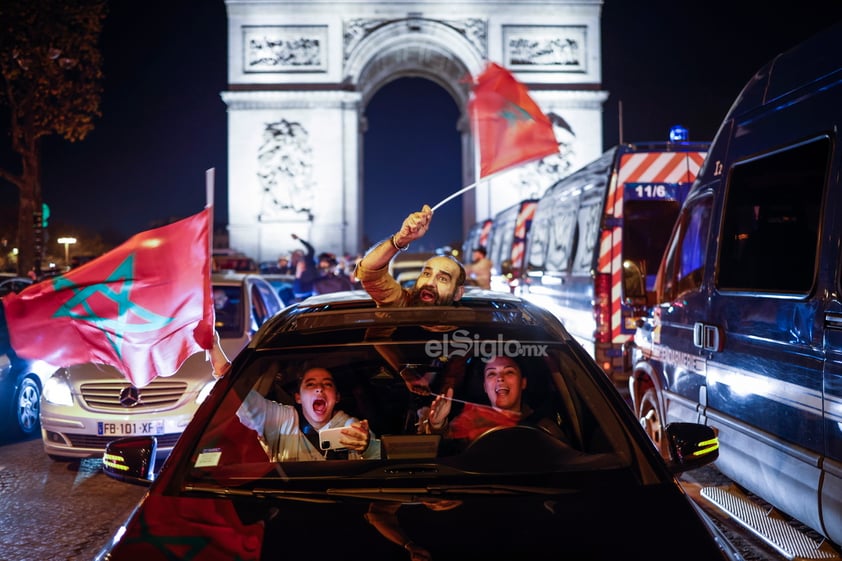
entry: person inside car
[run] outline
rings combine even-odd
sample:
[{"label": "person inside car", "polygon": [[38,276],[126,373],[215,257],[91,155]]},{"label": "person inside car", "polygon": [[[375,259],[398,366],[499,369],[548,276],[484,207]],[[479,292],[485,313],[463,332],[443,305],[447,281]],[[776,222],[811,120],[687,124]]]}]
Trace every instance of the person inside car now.
[{"label": "person inside car", "polygon": [[463,294],[466,275],[465,267],[456,259],[451,256],[433,256],[425,262],[421,273],[412,289],[403,288],[388,272],[389,261],[400,251],[406,251],[410,243],[423,237],[428,230],[433,213],[429,205],[424,205],[422,209],[407,216],[398,232],[373,247],[360,259],[355,270],[356,277],[371,297],[380,306],[448,305],[460,300]]},{"label": "person inside car", "polygon": [[557,423],[537,413],[525,402],[523,393],[527,386],[527,379],[517,361],[512,357],[500,355],[492,358],[484,364],[482,376],[484,391],[490,403],[490,407],[482,404],[466,404],[461,413],[448,423],[454,392],[453,387],[448,387],[444,394],[437,395],[427,410],[419,411],[422,418],[420,428],[422,432],[443,434],[446,438],[470,442],[491,428],[524,424],[538,427],[558,439],[566,441],[567,437]]},{"label": "person inside car", "polygon": [[213,296],[215,316],[215,325],[217,329],[224,329],[237,326],[239,322],[238,323],[235,308],[237,307],[232,305],[225,289],[216,286],[213,291]]},{"label": "person inside car", "polygon": [[[297,390],[294,395],[297,406],[278,403],[265,397],[255,389],[251,390],[237,412],[237,416],[243,425],[256,431],[261,438],[262,443],[272,461],[343,459],[375,459],[380,457],[379,442],[370,431],[367,420],[359,420],[335,408],[341,397],[332,373],[324,368],[314,367],[306,370],[299,380]],[[319,431],[324,428],[345,427],[340,442],[348,452],[322,450],[319,441]]]}]

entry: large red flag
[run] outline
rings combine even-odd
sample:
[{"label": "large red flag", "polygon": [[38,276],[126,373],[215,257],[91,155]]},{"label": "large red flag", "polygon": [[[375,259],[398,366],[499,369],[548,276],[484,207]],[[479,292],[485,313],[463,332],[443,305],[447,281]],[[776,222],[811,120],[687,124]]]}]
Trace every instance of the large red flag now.
[{"label": "large red flag", "polygon": [[163,227],[139,233],[120,246],[96,259],[61,276],[32,285],[18,294],[10,294],[2,299],[12,348],[18,355],[62,366],[91,362],[114,366],[138,387],[146,386],[155,376],[171,376],[191,354],[213,347],[213,319],[210,301],[209,222],[210,208],[193,216]]},{"label": "large red flag", "polygon": [[550,155],[558,152],[558,143],[550,120],[530,97],[527,88],[516,80],[507,70],[494,63],[488,63],[486,69],[478,77],[473,88],[473,95],[468,108],[475,134],[478,138],[480,147],[481,178],[513,166]]}]

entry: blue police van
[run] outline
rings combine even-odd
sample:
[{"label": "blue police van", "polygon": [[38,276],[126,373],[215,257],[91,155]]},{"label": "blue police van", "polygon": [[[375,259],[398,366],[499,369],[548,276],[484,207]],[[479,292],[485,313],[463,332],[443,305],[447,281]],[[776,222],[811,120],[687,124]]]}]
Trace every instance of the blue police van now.
[{"label": "blue police van", "polygon": [[[630,390],[634,411],[656,445],[664,447],[663,428],[674,421],[701,422],[717,429],[721,448],[717,468],[744,489],[837,543],[842,543],[842,137],[842,23],[837,23],[804,43],[771,59],[744,87],[721,124],[703,166],[684,203],[665,250],[654,286],[656,305],[636,332]],[[740,517],[732,497],[709,490],[707,498]],[[788,545],[778,547],[792,558],[804,555]]]}]

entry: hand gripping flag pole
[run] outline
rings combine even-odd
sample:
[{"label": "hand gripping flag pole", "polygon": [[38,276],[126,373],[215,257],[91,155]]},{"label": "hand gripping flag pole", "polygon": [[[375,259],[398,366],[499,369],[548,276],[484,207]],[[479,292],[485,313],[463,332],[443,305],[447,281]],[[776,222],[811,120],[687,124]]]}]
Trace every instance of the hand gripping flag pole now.
[{"label": "hand gripping flag pole", "polygon": [[476,187],[482,181],[518,165],[558,153],[558,144],[551,121],[529,95],[527,87],[518,82],[510,72],[495,63],[489,62],[474,83],[468,107],[473,133],[479,144],[479,180],[452,194],[432,207],[433,211],[449,201]]}]

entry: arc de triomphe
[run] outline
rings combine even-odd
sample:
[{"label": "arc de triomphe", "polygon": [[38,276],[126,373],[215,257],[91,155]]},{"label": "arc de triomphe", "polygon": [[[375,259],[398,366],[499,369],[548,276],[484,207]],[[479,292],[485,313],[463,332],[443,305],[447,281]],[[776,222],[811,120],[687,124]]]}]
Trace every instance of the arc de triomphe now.
[{"label": "arc de triomphe", "polygon": [[494,178],[462,197],[463,229],[523,199],[539,195],[556,180],[602,154],[602,106],[608,94],[601,90],[600,20],[602,0],[517,0],[341,1],[225,0],[228,20],[228,90],[221,94],[228,111],[229,245],[261,261],[271,261],[292,246],[290,233],[298,233],[320,250],[341,254],[362,252],[362,150],[366,105],[380,87],[395,79],[407,76],[427,78],[452,95],[462,116],[459,127],[462,139],[463,185],[475,181],[475,144],[465,115],[470,88],[463,78],[480,74],[489,60],[508,68],[555,123],[560,154],[515,168]]}]

